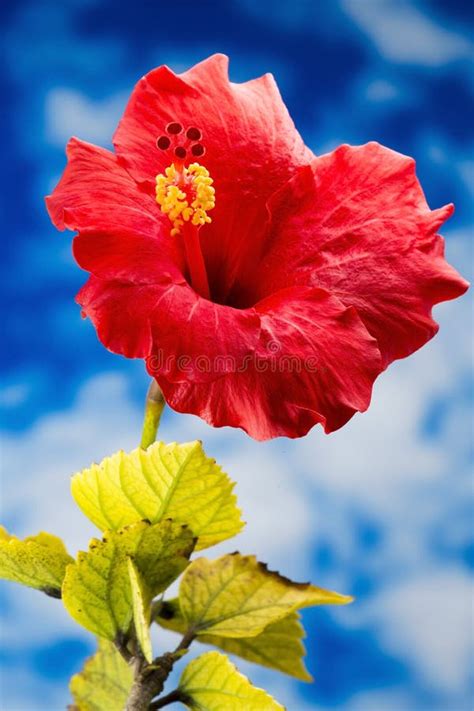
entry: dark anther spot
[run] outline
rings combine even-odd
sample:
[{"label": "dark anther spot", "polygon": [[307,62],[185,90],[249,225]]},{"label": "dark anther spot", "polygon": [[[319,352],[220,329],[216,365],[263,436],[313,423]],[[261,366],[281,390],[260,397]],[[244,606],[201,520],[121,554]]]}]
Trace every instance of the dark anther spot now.
[{"label": "dark anther spot", "polygon": [[177,158],[183,160],[186,158],[187,152],[185,148],[181,146],[177,146],[174,152]]},{"label": "dark anther spot", "polygon": [[198,143],[193,146],[192,145],[191,151],[192,155],[198,157],[204,155],[205,151],[205,149],[203,145]]},{"label": "dark anther spot", "polygon": [[183,128],[181,124],[177,122],[171,122],[166,126],[166,130],[168,134],[176,135],[182,132]]},{"label": "dark anther spot", "polygon": [[201,139],[202,135],[201,131],[198,128],[194,127],[190,127],[186,132],[186,137],[191,140],[194,141],[198,141]]},{"label": "dark anther spot", "polygon": [[161,150],[167,150],[169,147],[171,142],[169,138],[169,137],[163,135],[158,138],[156,142],[157,147]]}]

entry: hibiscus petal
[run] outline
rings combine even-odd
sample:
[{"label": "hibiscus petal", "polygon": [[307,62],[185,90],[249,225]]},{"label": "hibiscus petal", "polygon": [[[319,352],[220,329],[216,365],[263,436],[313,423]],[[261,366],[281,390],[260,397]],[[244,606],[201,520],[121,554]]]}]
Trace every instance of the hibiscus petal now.
[{"label": "hibiscus petal", "polygon": [[229,425],[242,428],[255,439],[263,440],[278,436],[298,437],[304,435],[315,423],[323,423],[326,432],[331,432],[346,423],[356,411],[364,411],[369,405],[373,383],[381,369],[380,354],[375,340],[371,337],[354,309],[346,306],[323,290],[297,287],[283,290],[258,304],[256,308],[261,317],[262,327],[258,348],[254,355],[243,362],[239,369],[209,383],[173,383],[159,374],[157,379],[169,404],[177,411],[199,415],[213,426]]},{"label": "hibiscus petal", "polygon": [[94,324],[100,341],[112,352],[131,358],[146,358],[150,353],[152,345],[150,314],[164,287],[153,285],[138,286],[130,283],[115,281],[107,281],[91,276],[76,296],[76,301],[83,307],[83,317],[88,316]]},{"label": "hibiscus petal", "polygon": [[316,159],[273,196],[270,205],[272,222],[267,251],[258,274],[258,296],[288,285],[301,284],[324,287],[346,304],[355,307],[372,335],[377,338],[385,366],[395,359],[405,357],[423,345],[436,333],[438,326],[431,316],[433,304],[457,297],[469,286],[443,258],[443,241],[435,232],[452,213],[452,205],[431,212],[415,174],[415,161],[373,142],[359,147],[342,146],[333,152]]},{"label": "hibiscus petal", "polygon": [[184,280],[149,284],[136,284],[115,280],[100,279],[92,276],[77,295],[76,299],[83,309],[83,314],[91,319],[97,331],[100,341],[111,351],[132,358],[142,357],[147,359],[147,368],[155,375],[161,375],[172,381],[207,382],[223,376],[227,372],[236,368],[255,350],[260,334],[260,317],[254,309],[239,310],[213,303],[199,296]]},{"label": "hibiscus petal", "polygon": [[59,230],[112,229],[116,227],[125,227],[146,235],[156,235],[158,225],[164,218],[152,197],[147,193],[139,190],[135,182],[119,163],[115,155],[109,151],[72,137],[67,146],[68,164],[58,184],[52,194],[45,199],[50,218]]},{"label": "hibiscus petal", "polygon": [[149,284],[168,283],[172,281],[184,281],[183,273],[185,269],[184,259],[177,240],[168,236],[169,244],[164,245],[156,238],[151,238],[118,226],[110,231],[84,230],[74,239],[73,246],[74,257],[81,267],[101,279],[126,281],[138,284]]},{"label": "hibiscus petal", "polygon": [[200,232],[210,278],[217,300],[223,300],[242,270],[254,259],[260,248],[267,217],[265,204],[268,197],[291,177],[297,168],[309,162],[314,157],[297,132],[271,75],[240,84],[230,82],[227,73],[228,59],[222,55],[215,55],[177,76],[164,65],[144,76],[136,86],[114,137],[114,144],[119,158],[134,178],[153,191],[155,178],[170,162],[170,157],[155,148],[156,137],[162,135],[168,122],[179,121],[184,127],[197,126],[202,131],[206,154],[200,161],[209,169],[216,188],[216,206],[211,215],[213,223]]},{"label": "hibiscus petal", "polygon": [[142,190],[118,162],[114,153],[73,138],[67,147],[68,164],[60,181],[52,194],[46,198],[47,207],[52,220],[58,229],[80,230],[80,235],[75,239],[74,254],[80,266],[101,278],[112,278],[145,283],[161,279],[163,274],[175,264],[182,269],[182,257],[175,240],[170,238],[170,226],[168,218],[162,214],[155,201],[150,195]]},{"label": "hibiscus petal", "polygon": [[256,348],[260,334],[260,316],[254,309],[240,310],[214,303],[199,296],[186,282],[174,284],[163,292],[153,309],[152,324],[153,352],[147,363],[148,370],[157,377],[164,377],[173,382],[210,382],[239,367]]}]

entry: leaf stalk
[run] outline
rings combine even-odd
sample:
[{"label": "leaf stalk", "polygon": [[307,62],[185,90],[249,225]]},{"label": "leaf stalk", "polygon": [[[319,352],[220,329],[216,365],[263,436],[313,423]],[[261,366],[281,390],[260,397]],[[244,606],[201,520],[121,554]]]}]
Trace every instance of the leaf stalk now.
[{"label": "leaf stalk", "polygon": [[159,424],[164,407],[166,403],[162,391],[154,378],[149,387],[146,399],[141,441],[141,448],[146,449],[155,442]]}]

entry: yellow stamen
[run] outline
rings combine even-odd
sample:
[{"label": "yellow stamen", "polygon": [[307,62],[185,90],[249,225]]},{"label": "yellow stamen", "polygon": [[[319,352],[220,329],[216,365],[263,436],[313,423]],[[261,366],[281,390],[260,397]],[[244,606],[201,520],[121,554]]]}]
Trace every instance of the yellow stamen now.
[{"label": "yellow stamen", "polygon": [[207,212],[215,207],[215,190],[212,186],[213,181],[206,168],[197,163],[191,164],[187,167],[177,167],[174,163],[165,169],[165,174],[156,175],[156,200],[162,211],[167,214],[173,225],[171,235],[178,235],[185,221],[197,226],[212,222]]}]

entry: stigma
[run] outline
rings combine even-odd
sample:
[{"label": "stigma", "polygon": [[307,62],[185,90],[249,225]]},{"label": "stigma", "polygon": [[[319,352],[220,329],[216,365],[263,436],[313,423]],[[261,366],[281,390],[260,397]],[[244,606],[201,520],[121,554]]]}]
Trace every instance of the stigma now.
[{"label": "stigma", "polygon": [[164,214],[168,216],[172,224],[171,236],[178,235],[185,223],[190,223],[198,228],[212,220],[207,213],[215,207],[215,190],[213,186],[213,180],[205,167],[196,162],[186,165],[188,155],[195,157],[204,155],[206,148],[199,142],[202,136],[201,132],[198,128],[192,127],[188,128],[184,135],[185,141],[180,140],[183,128],[178,122],[171,122],[166,128],[167,135],[160,136],[157,140],[156,144],[159,149],[169,155],[172,161],[162,174],[156,175],[156,201]]}]

